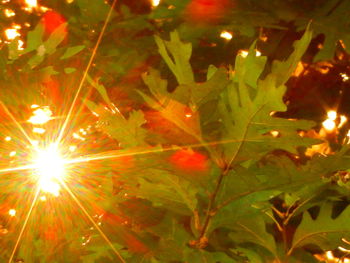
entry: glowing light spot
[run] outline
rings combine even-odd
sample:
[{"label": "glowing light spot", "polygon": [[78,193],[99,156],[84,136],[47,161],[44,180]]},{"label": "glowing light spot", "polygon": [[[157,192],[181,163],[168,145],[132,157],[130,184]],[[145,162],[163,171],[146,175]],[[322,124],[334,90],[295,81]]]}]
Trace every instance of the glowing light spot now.
[{"label": "glowing light spot", "polygon": [[73,138],[78,139],[83,141],[86,139],[84,138],[78,134],[77,133],[73,133]]},{"label": "glowing light spot", "polygon": [[190,113],[188,113],[186,114],[185,115],[186,118],[191,118],[192,116],[192,114]]},{"label": "glowing light spot", "polygon": [[156,7],[160,4],[160,0],[151,0],[151,5],[154,7]]},{"label": "glowing light spot", "polygon": [[332,121],[336,120],[337,116],[337,112],[332,110],[333,111],[328,111],[327,114],[328,119],[332,120]]},{"label": "glowing light spot", "polygon": [[270,132],[273,137],[278,137],[280,133],[279,132],[274,130],[275,131],[272,131]]},{"label": "glowing light spot", "polygon": [[25,0],[26,7],[24,9],[29,12],[32,12],[32,10],[37,8],[38,6],[37,0]]},{"label": "glowing light spot", "polygon": [[74,0],[67,0],[65,1],[69,4],[73,3]]},{"label": "glowing light spot", "polygon": [[51,120],[52,112],[48,107],[43,107],[45,108],[40,108],[34,111],[33,114],[28,121],[29,122],[33,124],[44,124]]},{"label": "glowing light spot", "polygon": [[33,146],[38,146],[39,145],[39,141],[35,140],[32,140],[31,143]]},{"label": "glowing light spot", "polygon": [[341,78],[342,76],[342,81],[345,82],[349,80],[349,76],[345,73],[340,73]]},{"label": "glowing light spot", "polygon": [[84,135],[87,135],[87,132],[83,129],[82,128],[79,130],[80,132],[81,133]]},{"label": "glowing light spot", "polygon": [[18,31],[18,28],[12,27],[14,28],[9,28],[5,30],[5,33],[6,37],[8,40],[12,40],[21,35]]},{"label": "glowing light spot", "polygon": [[16,151],[11,151],[9,155],[11,157],[13,157],[17,154]]},{"label": "glowing light spot", "polygon": [[43,150],[39,150],[37,155],[34,160],[34,164],[36,168],[36,174],[39,178],[39,181],[38,181],[40,189],[44,192],[50,193],[56,196],[60,195],[59,194],[60,188],[59,181],[63,178],[65,173],[64,168],[64,163],[62,158],[55,144],[51,144],[48,148]]},{"label": "glowing light spot", "polygon": [[[239,56],[244,57],[244,58],[248,56],[249,53],[248,50],[240,50],[238,53]],[[261,52],[257,50],[255,50],[255,54],[257,57],[261,56]]]},{"label": "glowing light spot", "polygon": [[40,106],[36,104],[32,104],[31,107],[33,109],[41,107]]},{"label": "glowing light spot", "polygon": [[9,215],[12,217],[14,217],[16,214],[16,210],[14,209],[10,209],[9,211]]},{"label": "glowing light spot", "polygon": [[41,201],[45,202],[47,200],[46,196],[41,196],[40,199]]},{"label": "glowing light spot", "polygon": [[43,6],[42,7],[41,5],[40,10],[45,13],[46,12],[49,10],[50,10],[50,8]]},{"label": "glowing light spot", "polygon": [[220,35],[220,37],[226,39],[227,40],[231,40],[233,36],[232,33],[231,33],[227,31],[222,31]]},{"label": "glowing light spot", "polygon": [[322,124],[324,128],[328,131],[331,131],[335,129],[336,125],[334,121],[330,119],[326,119],[328,120],[325,120]]},{"label": "glowing light spot", "polygon": [[78,147],[74,145],[70,145],[72,146],[69,146],[69,150],[70,152],[74,152],[77,148]]},{"label": "glowing light spot", "polygon": [[5,9],[4,12],[5,16],[7,17],[11,17],[15,16],[15,12],[13,10],[9,9]]},{"label": "glowing light spot", "polygon": [[18,40],[18,44],[17,49],[20,50],[24,50],[23,46],[24,44],[25,43],[21,40]]},{"label": "glowing light spot", "polygon": [[326,254],[327,259],[332,260],[334,259],[333,252],[331,251],[327,251]]},{"label": "glowing light spot", "polygon": [[344,252],[350,253],[350,250],[342,247],[340,246],[339,245],[338,249]]},{"label": "glowing light spot", "polygon": [[338,124],[338,128],[341,128],[347,121],[347,117],[343,115],[341,115],[340,118],[340,123]]},{"label": "glowing light spot", "polygon": [[34,127],[33,130],[34,133],[43,134],[44,134],[46,130],[42,128]]},{"label": "glowing light spot", "polygon": [[6,136],[4,140],[7,141],[11,141],[13,139],[9,136]]}]

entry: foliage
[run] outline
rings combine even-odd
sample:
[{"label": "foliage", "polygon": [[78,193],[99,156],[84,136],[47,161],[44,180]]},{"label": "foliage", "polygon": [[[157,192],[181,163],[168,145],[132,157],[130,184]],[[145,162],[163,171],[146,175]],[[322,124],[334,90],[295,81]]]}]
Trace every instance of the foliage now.
[{"label": "foliage", "polygon": [[[336,50],[335,43],[342,39],[345,46],[336,48],[345,53],[347,42],[346,1],[328,1],[320,9],[309,3],[310,13],[303,12],[301,17],[297,6],[290,10],[290,1],[236,1],[232,7],[227,1],[208,1],[215,9],[202,21],[201,1],[164,0],[160,6],[145,14],[135,14],[135,6],[118,5],[100,47],[79,98],[79,107],[68,130],[72,133],[83,125],[93,127],[86,142],[79,144],[80,148],[100,160],[98,165],[79,164],[71,170],[79,170],[72,180],[72,189],[92,216],[96,224],[92,229],[83,212],[76,207],[72,209],[52,199],[47,205],[39,203],[36,218],[29,221],[29,229],[15,256],[27,262],[118,262],[119,258],[96,229],[97,224],[126,262],[174,263],[181,262],[317,262],[314,255],[335,249],[343,243],[342,238],[350,238],[347,181],[343,175],[350,169],[348,145],[341,145],[329,155],[316,154],[311,157],[305,151],[322,140],[304,134],[318,126],[315,121],[277,117],[274,113],[286,111],[288,106],[284,98],[288,81],[317,35],[325,34],[324,48],[312,59],[318,60],[332,58]],[[102,26],[109,6],[100,1],[77,0],[63,8],[53,0],[50,6],[68,18],[48,30],[43,19],[35,23],[26,35],[26,47],[19,51],[14,41],[0,51],[1,83],[2,87],[1,104],[6,105],[21,119],[25,119],[29,105],[35,103],[49,104],[57,109],[58,115],[66,115],[97,38],[94,25]],[[31,198],[28,182],[14,173],[7,173],[0,178],[2,196],[0,200],[4,204],[14,202],[14,195],[21,191],[26,200]],[[6,220],[0,219],[0,261],[7,262],[16,241],[16,225],[8,222],[9,235],[2,230]],[[230,55],[217,38],[222,29],[232,30],[241,36],[229,41]],[[275,47],[270,41],[281,38],[293,32],[293,40]],[[202,44],[207,41],[215,44],[209,53]],[[4,120],[0,127],[5,135],[10,129]],[[237,53],[240,48],[248,48],[247,56]],[[264,45],[261,33],[271,37]],[[263,55],[258,57],[256,50],[261,48]],[[182,18],[193,13],[193,18]],[[23,93],[24,82],[28,91]],[[285,51],[279,54],[281,46]]]}]

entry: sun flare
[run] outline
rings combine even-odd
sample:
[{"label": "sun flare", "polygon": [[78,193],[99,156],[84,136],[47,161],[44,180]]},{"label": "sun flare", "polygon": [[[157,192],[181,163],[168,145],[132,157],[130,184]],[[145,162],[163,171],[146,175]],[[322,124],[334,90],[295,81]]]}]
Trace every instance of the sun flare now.
[{"label": "sun flare", "polygon": [[53,144],[48,147],[49,148],[38,150],[37,154],[34,159],[35,173],[38,177],[39,186],[42,192],[46,192],[58,196],[61,188],[59,183],[63,178],[65,174],[64,161],[58,149],[57,145]]}]

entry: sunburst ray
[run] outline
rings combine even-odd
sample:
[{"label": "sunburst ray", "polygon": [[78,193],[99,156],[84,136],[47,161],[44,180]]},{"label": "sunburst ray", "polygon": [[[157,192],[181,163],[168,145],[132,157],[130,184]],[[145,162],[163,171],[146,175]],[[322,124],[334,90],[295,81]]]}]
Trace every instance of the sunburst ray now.
[{"label": "sunburst ray", "polygon": [[0,104],[1,106],[17,127],[22,133],[31,145],[33,145],[33,141],[32,140],[28,134],[10,111],[6,105],[1,101],[0,100]]},{"label": "sunburst ray", "polygon": [[8,263],[12,263],[13,259],[18,247],[21,240],[23,236],[23,234],[25,230],[31,215],[33,211],[35,206],[40,192],[40,188],[38,186],[33,199],[29,210],[26,217],[23,225],[21,229],[18,237],[9,259]]},{"label": "sunburst ray", "polygon": [[61,142],[62,139],[66,130],[68,124],[73,113],[74,108],[77,103],[81,91],[86,79],[91,66],[97,52],[97,50],[100,44],[107,26],[110,19],[115,6],[118,0],[114,0],[110,8],[108,13],[101,31],[99,35],[96,43],[92,52],[89,60],[78,87],[67,115],[60,130],[57,140],[57,142]]},{"label": "sunburst ray", "polygon": [[88,219],[96,229],[102,237],[107,243],[118,258],[122,263],[126,263],[126,262],[118,251],[114,246],[110,240],[98,225],[94,220],[92,217],[76,196],[71,190],[66,183],[62,180],[60,180],[60,183],[63,187],[69,194],[74,201],[83,212]]}]

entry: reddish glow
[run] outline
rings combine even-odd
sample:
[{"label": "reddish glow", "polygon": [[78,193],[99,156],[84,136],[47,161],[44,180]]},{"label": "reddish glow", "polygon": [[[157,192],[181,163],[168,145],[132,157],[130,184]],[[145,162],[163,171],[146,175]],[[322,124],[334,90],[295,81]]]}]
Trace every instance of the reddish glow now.
[{"label": "reddish glow", "polygon": [[[66,23],[66,19],[60,14],[54,11],[48,11],[43,15],[43,19],[42,19],[45,29],[46,32],[50,34],[54,31],[60,26],[65,23]],[[65,27],[64,31],[66,32],[67,30]]]},{"label": "reddish glow", "polygon": [[206,156],[200,153],[190,150],[186,149],[182,149],[174,153],[170,158],[170,162],[178,168],[183,170],[192,171],[206,171],[208,168],[208,161]]},{"label": "reddish glow", "polygon": [[230,4],[231,3],[227,0],[192,0],[187,7],[187,17],[191,20],[195,22],[204,23],[216,23],[225,16],[226,13]]}]

